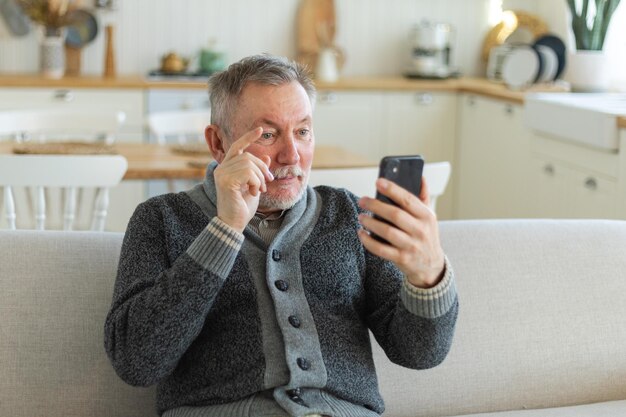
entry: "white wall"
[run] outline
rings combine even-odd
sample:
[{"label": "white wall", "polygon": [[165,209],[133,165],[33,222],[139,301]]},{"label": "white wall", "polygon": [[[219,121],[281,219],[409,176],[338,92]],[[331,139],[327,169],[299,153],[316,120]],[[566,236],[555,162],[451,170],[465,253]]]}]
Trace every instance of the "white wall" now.
[{"label": "white wall", "polygon": [[[118,72],[122,74],[143,74],[159,66],[159,57],[171,50],[190,56],[194,55],[212,38],[216,38],[228,53],[229,63],[252,53],[268,52],[290,56],[295,56],[295,25],[298,0],[120,0],[117,12],[98,12],[100,22],[110,22],[115,25]],[[453,58],[464,74],[478,75],[483,67],[479,60],[482,41],[489,28],[488,9],[493,0],[335,0],[337,12],[337,43],[347,52],[347,60],[344,75],[396,75],[402,72],[408,56],[407,38],[412,25],[424,18],[452,23],[457,28],[456,45]],[[0,72],[36,72],[38,65],[38,41],[34,33],[23,38],[10,38],[0,30]],[[83,51],[83,74],[101,74],[103,66],[104,43],[101,31],[96,40]],[[504,0],[505,8],[536,10],[537,0]]]}]

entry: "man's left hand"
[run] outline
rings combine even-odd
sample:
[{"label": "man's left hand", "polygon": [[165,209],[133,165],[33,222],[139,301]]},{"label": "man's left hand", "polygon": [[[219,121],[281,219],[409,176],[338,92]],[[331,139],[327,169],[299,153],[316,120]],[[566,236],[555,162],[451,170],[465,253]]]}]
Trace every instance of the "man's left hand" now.
[{"label": "man's left hand", "polygon": [[[437,219],[435,213],[429,208],[430,200],[426,181],[422,177],[422,185],[419,198],[392,182],[381,178],[376,181],[377,191],[386,196],[396,203],[398,207],[384,203],[376,199],[368,197],[362,197],[359,201],[359,206],[388,221],[390,224],[378,220],[367,214],[360,214],[359,221],[364,228],[359,231],[359,238],[366,249],[375,255],[393,262],[405,275],[410,283],[416,287],[427,288],[435,286],[441,279],[444,271],[445,257],[440,243]],[[371,237],[368,231],[377,235],[386,240],[388,244],[380,242]]]}]

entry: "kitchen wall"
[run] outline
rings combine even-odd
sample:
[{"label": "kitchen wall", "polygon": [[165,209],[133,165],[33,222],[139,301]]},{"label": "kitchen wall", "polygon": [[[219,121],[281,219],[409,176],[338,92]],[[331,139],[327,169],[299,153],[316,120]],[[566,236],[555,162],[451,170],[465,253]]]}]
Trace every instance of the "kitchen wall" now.
[{"label": "kitchen wall", "polygon": [[[118,72],[122,74],[143,74],[159,66],[159,57],[172,49],[186,56],[193,56],[212,39],[216,39],[221,47],[228,53],[228,61],[232,62],[246,55],[263,52],[294,56],[296,47],[294,39],[298,0],[118,0],[118,10],[110,12],[98,11],[100,22],[115,24]],[[394,75],[402,73],[408,58],[408,36],[411,26],[422,19],[429,19],[448,22],[457,27],[456,44],[453,59],[465,75],[482,75],[483,65],[479,58],[483,38],[493,23],[489,19],[494,6],[504,2],[504,8],[524,9],[533,12],[546,1],[532,0],[436,0],[335,0],[337,12],[337,44],[346,50],[347,60],[343,75]],[[38,65],[38,42],[35,32],[23,38],[10,38],[5,31],[0,31],[0,72],[36,72]],[[102,31],[93,43],[86,47],[83,53],[83,74],[101,74],[103,66],[104,44]]]}]

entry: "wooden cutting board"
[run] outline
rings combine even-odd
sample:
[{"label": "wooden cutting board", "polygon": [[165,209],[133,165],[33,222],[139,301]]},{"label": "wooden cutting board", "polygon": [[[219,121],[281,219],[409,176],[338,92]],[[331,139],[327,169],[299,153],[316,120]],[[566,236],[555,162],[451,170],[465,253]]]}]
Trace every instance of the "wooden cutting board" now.
[{"label": "wooden cutting board", "polygon": [[320,33],[333,44],[336,31],[336,21],[334,0],[301,0],[297,17],[297,57],[298,61],[314,69],[320,47]]}]

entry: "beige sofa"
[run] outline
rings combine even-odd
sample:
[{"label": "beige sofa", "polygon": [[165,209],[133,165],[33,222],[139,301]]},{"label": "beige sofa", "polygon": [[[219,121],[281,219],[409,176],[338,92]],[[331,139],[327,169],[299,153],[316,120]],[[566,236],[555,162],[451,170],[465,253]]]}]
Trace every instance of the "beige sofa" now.
[{"label": "beige sofa", "polygon": [[[499,220],[495,221],[453,221],[441,223],[442,242],[456,269],[461,305],[457,331],[450,355],[440,367],[425,371],[410,371],[391,364],[375,349],[381,388],[387,403],[387,417],[450,416],[497,412],[493,416],[522,417],[626,416],[626,222],[606,221]],[[103,349],[103,321],[108,310],[122,234],[74,232],[4,232],[0,232],[0,417],[138,417],[154,415],[154,389],[132,388],[119,381],[109,364]]]}]

